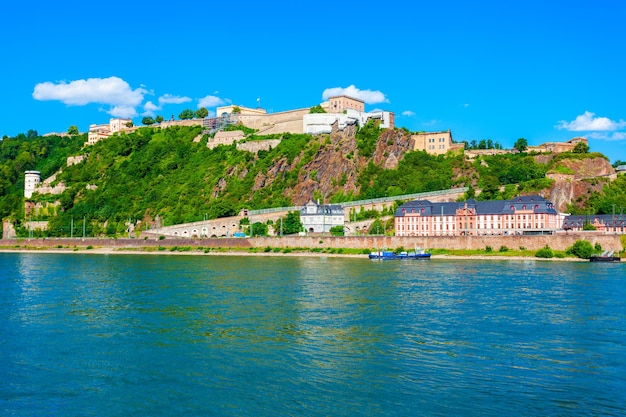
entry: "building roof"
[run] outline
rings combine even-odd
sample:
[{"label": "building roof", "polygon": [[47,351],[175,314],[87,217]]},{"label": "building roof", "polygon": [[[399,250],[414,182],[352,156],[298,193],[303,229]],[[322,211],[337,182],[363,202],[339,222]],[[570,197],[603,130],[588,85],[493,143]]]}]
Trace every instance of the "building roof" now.
[{"label": "building roof", "polygon": [[462,202],[431,202],[427,200],[416,200],[405,203],[396,210],[395,217],[402,217],[407,214],[418,213],[422,216],[452,216],[456,215],[456,211],[465,207],[475,209],[477,215],[488,215],[493,214],[502,215],[513,214],[517,211],[526,210],[531,210],[535,213],[539,213],[558,214],[552,203],[540,196],[522,196],[509,200],[501,200],[479,201],[472,199]]},{"label": "building roof", "polygon": [[346,98],[363,103],[364,103],[364,101],[360,99],[346,95],[344,94],[345,95],[340,95],[329,97],[328,100],[334,99],[337,98]]},{"label": "building roof", "polygon": [[[314,201],[310,201],[300,209],[300,216],[326,215],[338,214],[342,215],[344,214],[344,210],[343,206],[335,204],[318,204]],[[313,206],[315,206],[314,212],[308,212],[308,209]]]},{"label": "building roof", "polygon": [[615,214],[617,215],[609,214],[597,214],[589,215],[583,214],[581,215],[570,215],[565,217],[563,223],[563,228],[578,228],[582,227],[587,223],[593,224],[601,223],[608,227],[623,227],[626,223],[626,214]]}]

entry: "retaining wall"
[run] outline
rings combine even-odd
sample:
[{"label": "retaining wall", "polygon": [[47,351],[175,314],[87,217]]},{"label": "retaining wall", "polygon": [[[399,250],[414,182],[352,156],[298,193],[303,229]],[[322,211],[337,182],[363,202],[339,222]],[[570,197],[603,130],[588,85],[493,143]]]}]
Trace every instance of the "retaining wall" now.
[{"label": "retaining wall", "polygon": [[383,236],[350,236],[346,237],[316,236],[261,237],[253,238],[210,238],[202,239],[182,238],[150,239],[64,238],[30,239],[25,238],[0,240],[0,246],[10,247],[18,245],[38,248],[71,247],[77,246],[82,247],[91,246],[96,247],[135,248],[161,246],[166,247],[179,246],[197,246],[217,248],[239,247],[243,248],[252,247],[263,248],[268,246],[275,248],[324,248],[395,249],[402,246],[408,250],[417,247],[428,249],[484,249],[490,245],[495,252],[502,246],[517,250],[521,247],[531,250],[537,250],[547,245],[556,250],[564,250],[571,246],[578,240],[588,240],[593,245],[600,244],[604,250],[622,250],[620,235],[609,235],[582,232],[566,234],[537,236],[479,236],[457,237],[405,237]]}]

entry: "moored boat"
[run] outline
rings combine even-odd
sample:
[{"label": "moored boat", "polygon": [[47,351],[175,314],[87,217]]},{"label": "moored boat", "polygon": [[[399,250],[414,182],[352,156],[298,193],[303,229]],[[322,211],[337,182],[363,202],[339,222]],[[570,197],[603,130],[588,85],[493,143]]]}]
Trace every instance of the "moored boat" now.
[{"label": "moored boat", "polygon": [[594,255],[590,257],[590,261],[593,262],[620,262],[620,257],[618,256],[614,256],[614,251],[605,251],[600,255]]},{"label": "moored boat", "polygon": [[431,254],[426,252],[422,249],[416,249],[417,250],[409,252],[404,251],[397,253],[392,252],[394,251],[374,251],[369,254],[369,259],[389,260],[416,259],[430,259]]}]

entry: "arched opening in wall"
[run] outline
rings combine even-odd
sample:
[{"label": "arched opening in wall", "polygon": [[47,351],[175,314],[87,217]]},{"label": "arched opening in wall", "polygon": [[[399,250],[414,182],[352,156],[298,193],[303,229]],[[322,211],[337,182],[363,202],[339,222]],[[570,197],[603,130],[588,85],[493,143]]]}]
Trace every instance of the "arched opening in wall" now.
[{"label": "arched opening in wall", "polygon": [[191,235],[191,237],[195,237],[195,238],[199,237],[198,231],[197,229],[193,229]]},{"label": "arched opening in wall", "polygon": [[314,232],[314,228],[312,227],[311,228],[310,227],[308,231],[310,232],[308,233],[313,233]]},{"label": "arched opening in wall", "polygon": [[182,233],[182,236],[185,237],[189,237],[189,232],[186,230],[185,229]]},{"label": "arched opening in wall", "polygon": [[174,231],[173,234],[173,236],[179,236],[179,232],[178,231]]},{"label": "arched opening in wall", "polygon": [[206,227],[203,227],[202,232],[202,236],[206,236],[205,237],[208,235],[208,231]]},{"label": "arched opening in wall", "polygon": [[227,233],[225,232],[221,232],[223,233],[219,236],[222,237],[227,237]]},{"label": "arched opening in wall", "polygon": [[218,237],[214,234],[213,234],[209,237],[213,238],[217,238]]}]

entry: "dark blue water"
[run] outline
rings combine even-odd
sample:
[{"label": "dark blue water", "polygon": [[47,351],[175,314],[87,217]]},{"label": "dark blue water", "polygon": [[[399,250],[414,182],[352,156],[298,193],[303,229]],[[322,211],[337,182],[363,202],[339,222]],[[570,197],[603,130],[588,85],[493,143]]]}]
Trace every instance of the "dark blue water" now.
[{"label": "dark blue water", "polygon": [[447,260],[380,262],[361,259],[183,256],[0,254],[0,416],[171,416],[175,415],[264,416],[450,416],[626,415],[626,264],[604,264],[521,261],[461,261]]}]

